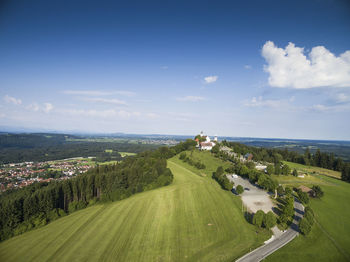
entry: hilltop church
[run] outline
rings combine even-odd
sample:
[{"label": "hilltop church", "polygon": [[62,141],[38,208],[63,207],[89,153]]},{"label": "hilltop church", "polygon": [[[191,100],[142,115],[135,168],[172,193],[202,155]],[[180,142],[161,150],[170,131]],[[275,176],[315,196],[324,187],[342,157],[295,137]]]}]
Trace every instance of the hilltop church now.
[{"label": "hilltop church", "polygon": [[[200,135],[201,139],[196,138],[197,143],[197,147],[201,150],[211,150],[216,144],[218,140],[217,136],[215,136],[213,141],[211,141],[210,137],[206,135],[203,134],[203,131],[201,131]],[[205,139],[205,141],[200,142],[200,140],[202,140]]]}]

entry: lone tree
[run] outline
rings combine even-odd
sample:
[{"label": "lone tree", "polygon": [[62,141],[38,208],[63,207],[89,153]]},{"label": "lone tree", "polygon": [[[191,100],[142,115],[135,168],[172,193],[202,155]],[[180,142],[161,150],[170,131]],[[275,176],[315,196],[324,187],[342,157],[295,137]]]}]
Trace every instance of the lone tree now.
[{"label": "lone tree", "polygon": [[253,224],[259,227],[261,227],[264,219],[265,214],[262,210],[258,210],[254,215],[253,220]]},{"label": "lone tree", "polygon": [[298,175],[298,173],[296,169],[294,169],[292,175],[293,173],[293,176],[297,177]]},{"label": "lone tree", "polygon": [[315,184],[312,188],[312,189],[315,193],[315,195],[318,199],[319,198],[323,197],[324,193],[321,188],[320,186],[316,185]]},{"label": "lone tree", "polygon": [[236,190],[237,194],[239,194],[239,195],[243,193],[244,192],[244,188],[240,185],[237,185]]},{"label": "lone tree", "polygon": [[270,211],[264,216],[264,218],[263,222],[265,227],[268,229],[272,228],[273,227],[276,225],[276,216],[272,213],[274,212]]}]

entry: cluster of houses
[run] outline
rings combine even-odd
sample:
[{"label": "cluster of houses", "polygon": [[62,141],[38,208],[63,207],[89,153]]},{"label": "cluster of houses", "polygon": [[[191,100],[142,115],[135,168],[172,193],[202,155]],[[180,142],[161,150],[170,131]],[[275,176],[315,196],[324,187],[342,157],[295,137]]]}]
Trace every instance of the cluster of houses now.
[{"label": "cluster of houses", "polygon": [[[3,192],[9,189],[16,188],[20,188],[25,187],[36,182],[49,182],[53,180],[64,180],[86,172],[95,165],[89,165],[87,160],[80,160],[78,159],[73,161],[61,161],[33,162],[13,163],[0,166],[0,191]],[[62,174],[58,177],[51,177],[47,174],[52,171],[57,171]]]}]

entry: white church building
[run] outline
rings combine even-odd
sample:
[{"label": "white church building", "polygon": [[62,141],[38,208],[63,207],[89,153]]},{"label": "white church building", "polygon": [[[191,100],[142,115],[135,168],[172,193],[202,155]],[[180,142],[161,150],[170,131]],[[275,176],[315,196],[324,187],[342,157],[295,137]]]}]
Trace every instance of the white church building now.
[{"label": "white church building", "polygon": [[213,141],[211,141],[210,137],[206,135],[203,134],[203,131],[201,131],[200,136],[201,138],[205,138],[207,140],[203,142],[196,141],[198,142],[197,147],[199,147],[200,150],[211,150],[216,144],[218,140],[217,136],[215,136]]}]

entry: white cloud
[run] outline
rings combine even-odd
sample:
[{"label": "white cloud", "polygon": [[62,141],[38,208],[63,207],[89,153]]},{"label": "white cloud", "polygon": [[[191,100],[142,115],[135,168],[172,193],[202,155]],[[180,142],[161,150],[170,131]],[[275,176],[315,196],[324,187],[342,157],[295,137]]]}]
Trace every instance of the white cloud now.
[{"label": "white cloud", "polygon": [[124,118],[137,117],[141,115],[141,113],[137,112],[131,112],[123,110],[118,110],[112,109],[102,110],[88,109],[90,110],[82,109],[61,109],[59,112],[63,114],[74,116],[80,116],[98,118],[116,118],[114,117]]},{"label": "white cloud", "polygon": [[336,98],[336,102],[341,103],[349,102],[350,101],[350,97],[349,96],[344,94],[345,93],[339,93],[341,94],[337,94]]},{"label": "white cloud", "polygon": [[7,103],[11,103],[15,105],[21,105],[22,103],[21,99],[17,99],[8,95],[5,95],[4,99]]},{"label": "white cloud", "polygon": [[4,118],[6,115],[4,113],[0,113],[0,118]]},{"label": "white cloud", "polygon": [[38,104],[37,103],[33,103],[26,107],[28,110],[31,110],[35,112],[39,111],[40,108]]},{"label": "white cloud", "polygon": [[269,74],[269,84],[273,87],[302,89],[320,87],[350,87],[350,51],[347,51],[337,56],[332,53],[323,46],[317,46],[312,48],[311,52],[307,55],[304,54],[304,49],[296,46],[292,43],[288,44],[285,49],[276,47],[273,42],[267,40],[262,49],[262,55],[265,59],[267,63],[264,68]]},{"label": "white cloud", "polygon": [[183,96],[185,97],[180,97],[176,99],[179,101],[190,102],[194,102],[201,101],[205,100],[205,98],[200,96]]},{"label": "white cloud", "polygon": [[84,100],[93,102],[97,102],[111,104],[123,105],[127,105],[128,104],[124,101],[117,99],[110,99],[95,97],[97,98],[85,98]]},{"label": "white cloud", "polygon": [[134,92],[124,90],[110,91],[89,90],[66,90],[62,92],[68,95],[72,95],[91,96],[102,96],[115,95],[130,96],[128,97],[133,96],[137,94]]},{"label": "white cloud", "polygon": [[208,77],[204,77],[204,81],[208,84],[216,82],[218,78],[218,76],[206,76]]},{"label": "white cloud", "polygon": [[250,107],[266,107],[275,108],[279,108],[283,106],[288,102],[284,100],[264,100],[262,96],[257,97],[259,98],[254,97],[250,100],[245,102],[244,105]]},{"label": "white cloud", "polygon": [[52,104],[50,103],[44,103],[44,107],[43,110],[45,113],[49,113],[54,108]]},{"label": "white cloud", "polygon": [[310,107],[309,110],[320,112],[343,112],[350,111],[350,105],[348,104],[343,104],[329,105],[317,104]]},{"label": "white cloud", "polygon": [[147,112],[146,117],[151,119],[155,119],[159,117],[159,115],[154,113],[148,113]]},{"label": "white cloud", "polygon": [[245,65],[244,68],[250,70],[248,69],[252,69],[252,66],[250,65]]}]

